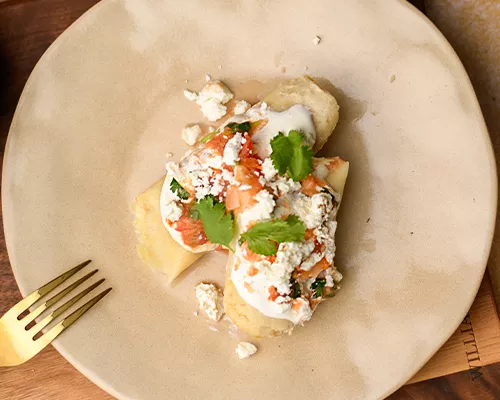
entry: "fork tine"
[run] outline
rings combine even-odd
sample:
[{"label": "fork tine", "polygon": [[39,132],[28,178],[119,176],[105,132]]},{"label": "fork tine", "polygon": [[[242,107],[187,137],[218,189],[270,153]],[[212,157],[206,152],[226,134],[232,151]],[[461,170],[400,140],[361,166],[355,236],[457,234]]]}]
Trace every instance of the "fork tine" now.
[{"label": "fork tine", "polygon": [[30,331],[32,330],[37,333],[41,331],[44,328],[51,322],[67,310],[73,305],[98,286],[106,280],[102,278],[82,291],[78,294],[59,307],[31,328]]},{"label": "fork tine", "polygon": [[37,301],[49,293],[62,283],[71,277],[91,262],[91,260],[87,260],[68,271],[62,274],[37,290],[36,290],[29,295],[14,306],[13,309],[20,315],[25,311]]},{"label": "fork tine", "polygon": [[52,328],[45,334],[38,338],[35,342],[42,348],[49,344],[51,342],[61,333],[75,322],[81,317],[106,295],[112,290],[112,288],[108,288],[96,296],[71,314]]},{"label": "fork tine", "polygon": [[25,316],[22,320],[23,322],[26,321],[26,327],[30,323],[43,312],[50,307],[55,304],[82,283],[99,271],[96,269],[83,277],[79,279],[69,286],[39,306],[32,312]]}]

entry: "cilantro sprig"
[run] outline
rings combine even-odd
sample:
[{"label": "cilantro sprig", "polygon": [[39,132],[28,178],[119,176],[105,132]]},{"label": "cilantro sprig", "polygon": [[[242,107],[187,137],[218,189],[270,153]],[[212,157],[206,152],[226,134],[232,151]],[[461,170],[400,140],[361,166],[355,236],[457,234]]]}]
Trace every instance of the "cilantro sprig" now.
[{"label": "cilantro sprig", "polygon": [[326,279],[322,279],[318,278],[311,285],[311,289],[313,290],[313,294],[312,298],[315,299],[323,296],[323,292],[325,291]]},{"label": "cilantro sprig", "polygon": [[194,213],[201,221],[206,235],[210,242],[223,245],[231,250],[232,250],[230,243],[231,243],[234,233],[234,221],[232,213],[227,213],[224,203],[219,202],[213,195],[207,195],[196,203],[194,207],[195,213]]},{"label": "cilantro sprig", "polygon": [[241,235],[240,240],[240,244],[246,241],[250,250],[255,253],[267,256],[276,255],[279,243],[288,242],[303,242],[306,228],[304,223],[295,215],[290,215],[284,220],[276,220],[258,223],[252,227],[246,232]]},{"label": "cilantro sprig", "polygon": [[172,178],[170,185],[170,190],[180,198],[183,200],[185,200],[189,199],[190,195],[190,193],[185,189],[180,184],[175,178]]},{"label": "cilantro sprig", "polygon": [[304,134],[295,130],[291,130],[287,137],[281,132],[270,141],[272,152],[270,156],[274,166],[277,169],[280,176],[284,175],[288,170],[288,174],[293,181],[298,181],[307,177],[312,171],[312,159],[313,155],[311,147],[302,144],[304,139]]},{"label": "cilantro sprig", "polygon": [[242,132],[247,132],[249,131],[251,126],[250,122],[246,121],[248,122],[238,123],[231,123],[226,126],[232,131],[232,133]]}]

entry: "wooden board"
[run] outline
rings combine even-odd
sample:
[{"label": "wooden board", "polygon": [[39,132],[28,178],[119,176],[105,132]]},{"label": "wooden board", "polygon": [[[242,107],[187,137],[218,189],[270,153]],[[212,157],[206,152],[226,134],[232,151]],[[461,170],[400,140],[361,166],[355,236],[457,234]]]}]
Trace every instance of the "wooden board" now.
[{"label": "wooden board", "polygon": [[[494,303],[491,282],[486,274],[480,290],[467,318],[461,326],[442,348],[409,383],[413,383],[402,388],[389,398],[392,400],[407,399],[423,400],[446,399],[500,399],[500,324]],[[20,94],[30,72],[42,54],[57,36],[97,0],[0,0],[0,156],[3,156],[3,148],[12,116]],[[79,373],[50,346],[39,355],[24,365],[13,368],[0,368],[0,399],[19,400],[37,399],[66,400],[95,400],[112,398]],[[8,260],[2,229],[0,233],[0,316],[20,299]],[[498,125],[494,125],[495,115],[491,108],[484,108],[498,157],[500,153]],[[476,72],[472,77],[476,90],[487,82],[477,71],[481,64],[470,62],[469,66],[466,60],[466,67]],[[448,37],[456,47],[461,57],[466,59],[468,49],[461,46],[462,42],[453,43],[454,37],[451,27]],[[432,18],[444,24],[446,18],[433,9]],[[497,259],[491,259],[489,267],[490,271],[499,271]],[[487,95],[480,89],[478,94],[484,106]],[[466,4],[481,4],[488,0],[477,0]],[[428,7],[445,1],[428,1]],[[428,380],[439,375],[447,377]],[[500,104],[498,99],[489,106]],[[422,5],[423,1],[411,1]]]},{"label": "wooden board", "polygon": [[411,383],[429,379],[461,371],[469,371],[472,380],[481,376],[481,367],[498,362],[500,362],[500,324],[489,274],[486,274],[476,298],[469,312],[460,326],[446,343],[422,369],[408,382]]}]

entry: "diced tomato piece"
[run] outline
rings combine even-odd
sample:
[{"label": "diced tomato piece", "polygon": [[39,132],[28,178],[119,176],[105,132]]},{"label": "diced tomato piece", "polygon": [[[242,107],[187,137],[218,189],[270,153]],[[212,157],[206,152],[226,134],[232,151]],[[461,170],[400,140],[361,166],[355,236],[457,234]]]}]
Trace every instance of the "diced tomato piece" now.
[{"label": "diced tomato piece", "polygon": [[258,274],[259,272],[259,270],[255,267],[252,265],[248,270],[248,275],[250,276],[254,276]]},{"label": "diced tomato piece", "polygon": [[240,205],[239,191],[237,186],[232,185],[228,187],[226,194],[226,210],[231,211],[239,209]]},{"label": "diced tomato piece", "polygon": [[304,238],[307,242],[308,241],[315,238],[314,229],[307,229],[305,232]]},{"label": "diced tomato piece", "polygon": [[217,154],[221,156],[223,155],[223,152],[226,145],[230,138],[228,135],[224,134],[218,134],[211,139],[206,143],[205,147],[211,149]]},{"label": "diced tomato piece", "polygon": [[308,177],[301,181],[302,189],[302,191],[305,195],[309,196],[313,196],[313,195],[318,193],[319,192],[318,187],[321,188],[327,185],[327,183],[321,179],[312,175],[309,175]]},{"label": "diced tomato piece", "polygon": [[269,300],[274,301],[280,296],[276,288],[277,287],[271,286],[268,290],[270,294],[268,298]]},{"label": "diced tomato piece", "polygon": [[184,205],[183,213],[180,219],[176,223],[175,230],[181,233],[181,237],[183,241],[186,245],[192,247],[196,247],[209,242],[204,232],[203,226],[201,220],[194,220],[189,214],[189,207]]},{"label": "diced tomato piece", "polygon": [[302,270],[294,271],[294,275],[293,273],[294,278],[301,279],[299,280],[304,280],[308,278],[316,278],[319,274],[319,273],[328,268],[331,264],[327,261],[325,257],[324,257],[308,271]]}]

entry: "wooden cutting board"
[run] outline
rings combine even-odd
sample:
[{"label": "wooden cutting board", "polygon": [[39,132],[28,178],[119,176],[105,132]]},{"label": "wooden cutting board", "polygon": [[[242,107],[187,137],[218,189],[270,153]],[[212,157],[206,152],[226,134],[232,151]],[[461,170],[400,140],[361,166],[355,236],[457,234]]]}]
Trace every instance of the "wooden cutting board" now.
[{"label": "wooden cutting board", "polygon": [[495,363],[500,362],[500,322],[496,307],[495,300],[490,279],[487,272],[483,280],[477,296],[469,312],[459,327],[452,336],[434,356],[408,383],[413,383],[461,371],[469,371],[471,379],[475,380],[481,376],[481,367]]}]

